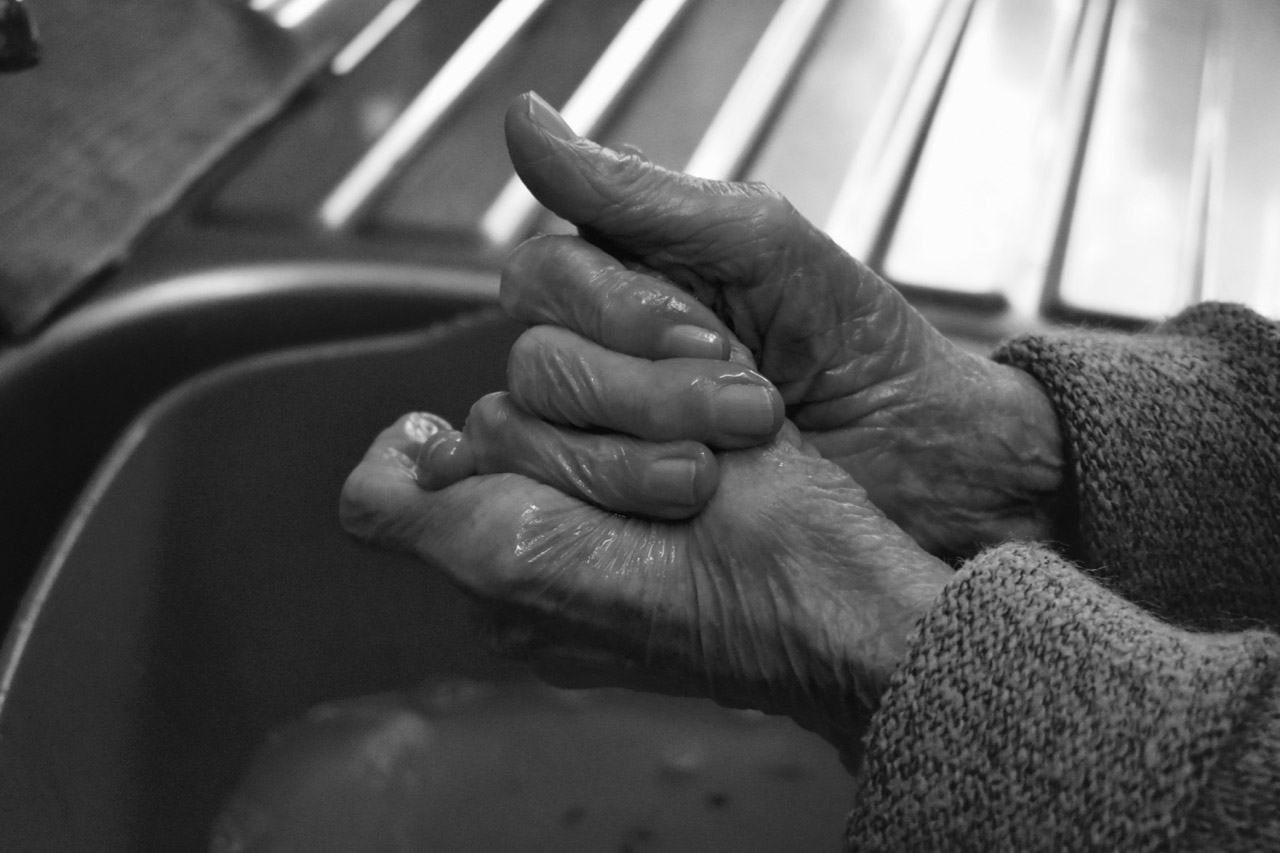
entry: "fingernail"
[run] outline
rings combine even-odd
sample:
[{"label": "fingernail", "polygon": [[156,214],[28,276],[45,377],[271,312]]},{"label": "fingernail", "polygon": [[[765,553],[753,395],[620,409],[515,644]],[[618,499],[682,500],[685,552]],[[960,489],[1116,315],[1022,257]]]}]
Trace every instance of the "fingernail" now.
[{"label": "fingernail", "polygon": [[558,112],[551,105],[535,92],[527,92],[530,118],[540,127],[552,136],[559,139],[566,140],[576,139],[577,135]]},{"label": "fingernail", "polygon": [[740,342],[736,341],[730,343],[730,353],[728,357],[729,361],[742,365],[754,370],[756,366],[755,360],[748,348]]},{"label": "fingernail", "polygon": [[425,442],[430,438],[440,432],[452,429],[451,425],[444,419],[432,414],[423,412],[415,412],[406,416],[403,426],[404,433],[411,440],[420,444]]},{"label": "fingernail", "polygon": [[726,357],[725,340],[717,333],[700,327],[689,325],[679,325],[668,330],[664,336],[663,350],[667,358],[681,357],[720,360]]},{"label": "fingernail", "polygon": [[383,458],[394,466],[398,471],[411,480],[418,481],[418,469],[413,459],[397,449],[393,448],[386,448],[383,452]]},{"label": "fingernail", "polygon": [[779,426],[780,406],[775,404],[775,397],[771,389],[755,385],[730,385],[716,392],[713,402],[713,418],[718,431],[738,435],[769,435]]},{"label": "fingernail", "polygon": [[461,432],[451,430],[443,434],[420,449],[417,461],[420,473],[419,478],[423,488],[432,491],[444,488],[477,473],[474,458],[469,445]]},{"label": "fingernail", "polygon": [[696,462],[685,458],[660,459],[650,465],[644,479],[645,490],[652,496],[668,501],[688,505],[696,503],[697,499],[696,480],[699,468]]}]

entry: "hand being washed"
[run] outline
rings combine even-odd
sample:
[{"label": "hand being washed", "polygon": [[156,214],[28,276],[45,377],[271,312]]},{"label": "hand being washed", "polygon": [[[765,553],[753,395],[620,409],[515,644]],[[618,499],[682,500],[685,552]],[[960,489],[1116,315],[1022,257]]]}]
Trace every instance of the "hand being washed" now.
[{"label": "hand being washed", "polygon": [[[345,484],[341,516],[348,531],[377,545],[407,551],[446,574],[478,603],[489,641],[501,653],[526,659],[547,679],[572,686],[618,685],[666,693],[714,698],[723,704],[786,714],[837,744],[852,761],[860,731],[903,652],[907,634],[951,574],[945,564],[923,551],[872,505],[846,472],[801,444],[798,431],[786,424],[775,441],[718,455],[719,487],[696,516],[683,521],[662,521],[615,514],[540,482],[546,471],[473,475],[434,491],[423,484],[452,481],[459,454],[472,455],[493,470],[525,470],[524,449],[546,443],[571,448],[579,441],[620,442],[613,458],[653,448],[616,436],[579,433],[525,415],[504,393],[477,402],[468,421],[465,440],[431,415],[410,414],[381,434]],[[604,466],[580,471],[587,492],[600,482],[642,478],[646,469]]]},{"label": "hand being washed", "polygon": [[[687,358],[725,359],[756,369],[779,391],[789,417],[818,452],[850,473],[880,509],[934,553],[966,553],[1007,538],[1050,538],[1054,533],[1056,502],[1063,480],[1062,443],[1054,413],[1039,386],[1025,373],[964,351],[937,332],[888,285],[800,216],[784,199],[761,185],[705,181],[666,170],[633,153],[618,153],[577,135],[536,95],[525,95],[508,110],[506,130],[511,157],[521,178],[546,207],[578,226],[582,237],[538,237],[519,248],[504,270],[501,301],[517,320],[563,326],[553,347],[531,346],[521,352],[546,381],[576,381],[591,411],[555,412],[529,382],[517,397],[526,410],[557,423],[618,429],[646,438],[689,439],[725,448],[769,434],[759,402],[754,409],[738,391],[735,409],[709,392],[725,385],[725,362],[690,363]],[[670,405],[638,400],[647,384],[636,380],[635,358],[589,372],[582,367],[598,347],[643,359],[684,358],[644,363],[647,374],[665,377],[665,389],[685,389]],[[737,424],[739,442],[725,441],[727,424]],[[733,382],[757,385],[757,375],[741,373]],[[711,493],[705,478],[699,496]]]}]

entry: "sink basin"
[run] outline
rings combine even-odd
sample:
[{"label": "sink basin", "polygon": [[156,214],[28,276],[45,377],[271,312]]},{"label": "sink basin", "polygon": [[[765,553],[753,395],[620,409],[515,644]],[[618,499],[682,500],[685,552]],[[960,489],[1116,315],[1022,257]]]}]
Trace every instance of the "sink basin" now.
[{"label": "sink basin", "polygon": [[417,328],[496,299],[496,276],[431,269],[415,264],[327,262],[323,263],[277,263],[215,267],[144,281],[86,302],[31,340],[0,352],[0,476],[0,543],[0,624],[6,624],[37,563],[86,480],[129,420],[166,388],[198,371],[248,354],[305,343]]},{"label": "sink basin", "polygon": [[[5,642],[0,679],[0,850],[207,851],[215,819],[268,734],[320,703],[410,688],[433,678],[516,685],[529,678],[521,667],[491,657],[472,640],[467,602],[446,582],[410,559],[369,550],[347,539],[336,519],[341,484],[376,432],[407,410],[430,409],[460,423],[476,396],[503,387],[507,351],[520,329],[491,310],[465,314],[425,331],[306,346],[236,361],[183,381],[131,421],[83,492],[35,577]],[[775,817],[783,832],[800,820],[836,848],[850,789],[831,751],[812,740],[795,747],[827,756],[813,778],[839,779],[811,804],[818,811]],[[793,785],[794,773],[771,784]],[[813,737],[791,726],[799,740]]]}]

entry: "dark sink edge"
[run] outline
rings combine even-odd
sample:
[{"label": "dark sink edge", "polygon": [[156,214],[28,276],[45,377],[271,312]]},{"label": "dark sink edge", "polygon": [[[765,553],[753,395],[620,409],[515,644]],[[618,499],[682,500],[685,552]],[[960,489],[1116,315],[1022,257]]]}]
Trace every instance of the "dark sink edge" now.
[{"label": "dark sink edge", "polygon": [[205,269],[131,288],[128,292],[87,304],[54,324],[34,340],[0,356],[0,445],[8,449],[0,457],[0,526],[7,546],[0,558],[0,618],[6,626],[43,553],[105,452],[139,411],[162,392],[191,375],[237,358],[292,346],[422,328],[467,310],[496,303],[497,276],[412,265],[320,262],[252,265]]},{"label": "dark sink edge", "polygon": [[56,591],[65,566],[91,516],[110,491],[118,475],[151,432],[151,425],[217,386],[235,382],[244,375],[292,364],[340,359],[354,352],[363,355],[403,349],[409,342],[416,344],[461,328],[511,323],[497,308],[461,312],[417,330],[370,334],[339,340],[317,342],[250,354],[200,371],[164,391],[139,411],[105,452],[66,513],[19,600],[16,612],[4,631],[0,649],[0,721],[4,718],[6,703],[24,659],[24,649],[38,627],[45,604]]}]

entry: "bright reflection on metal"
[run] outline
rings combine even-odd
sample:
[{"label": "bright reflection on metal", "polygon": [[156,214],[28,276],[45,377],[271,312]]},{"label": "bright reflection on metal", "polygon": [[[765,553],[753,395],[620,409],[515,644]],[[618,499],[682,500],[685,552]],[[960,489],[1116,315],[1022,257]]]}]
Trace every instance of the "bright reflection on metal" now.
[{"label": "bright reflection on metal", "polygon": [[1070,308],[1138,318],[1159,318],[1174,312],[1193,296],[1197,277],[1195,245],[1187,246],[1186,236],[1199,226],[1203,213],[1193,180],[1210,16],[1208,3],[1168,3],[1163,0],[1120,0],[1115,13],[1106,66],[1084,162],[1064,262],[1059,298]]},{"label": "bright reflection on metal", "polygon": [[[689,0],[645,0],[627,21],[562,109],[561,114],[576,132],[583,135],[592,135],[621,95],[631,83],[660,43],[682,11],[688,6]],[[540,207],[518,177],[513,176],[484,215],[480,227],[487,238],[496,245],[505,245],[521,237]]]},{"label": "bright reflection on metal", "polygon": [[722,180],[735,178],[810,45],[825,14],[832,4],[830,0],[785,0],[765,31],[684,170],[700,177]]},{"label": "bright reflection on metal", "polygon": [[481,74],[546,4],[546,0],[502,0],[484,19],[392,125],[327,197],[319,211],[320,222],[334,230],[346,226],[370,201],[404,162],[435,130],[444,116],[470,88]]},{"label": "bright reflection on metal", "polygon": [[357,35],[351,42],[336,55],[330,64],[330,72],[337,76],[347,74],[357,66],[420,4],[421,0],[391,0]]},{"label": "bright reflection on metal", "polygon": [[329,2],[329,0],[293,0],[277,10],[274,16],[278,25],[286,29],[295,28],[307,20]]},{"label": "bright reflection on metal", "polygon": [[1212,215],[1208,223],[1202,297],[1206,299],[1244,302],[1269,317],[1280,317],[1280,159],[1275,155],[1280,134],[1280,100],[1276,94],[1280,79],[1275,57],[1280,56],[1280,5],[1271,0],[1235,0],[1220,6],[1222,46],[1216,53],[1228,67],[1220,73],[1225,93],[1221,103],[1222,123],[1218,148],[1221,153],[1221,166],[1213,169]]},{"label": "bright reflection on metal", "polygon": [[1052,128],[1062,105],[1062,82],[1082,9],[1082,0],[978,0],[930,130],[884,264],[885,272],[893,279],[957,292],[997,294],[1020,275],[1020,266],[1035,260],[1025,257],[1035,200],[1045,189],[1042,183],[1047,167],[1064,140],[1040,133]]},{"label": "bright reflection on metal", "polygon": [[908,38],[864,140],[842,182],[824,229],[850,253],[867,260],[877,241],[887,213],[905,177],[911,156],[927,126],[928,118],[962,34],[973,0],[931,0],[901,5],[913,14]]}]

